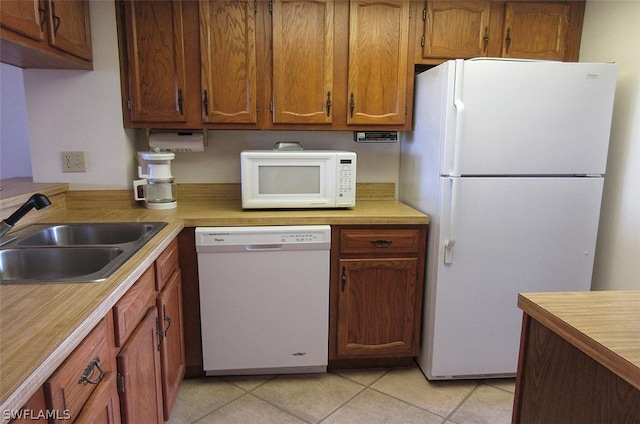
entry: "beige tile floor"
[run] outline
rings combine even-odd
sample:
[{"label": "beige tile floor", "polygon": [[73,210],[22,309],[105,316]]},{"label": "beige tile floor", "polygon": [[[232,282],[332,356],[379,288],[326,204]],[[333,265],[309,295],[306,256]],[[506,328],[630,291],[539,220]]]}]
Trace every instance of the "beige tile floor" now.
[{"label": "beige tile floor", "polygon": [[213,377],[185,380],[182,385],[169,424],[185,423],[264,424],[312,423],[335,424],[365,424],[387,423],[391,424],[472,423],[510,423],[515,383],[514,379],[449,381],[428,382],[418,367],[399,369],[343,370],[320,374],[230,377]]}]

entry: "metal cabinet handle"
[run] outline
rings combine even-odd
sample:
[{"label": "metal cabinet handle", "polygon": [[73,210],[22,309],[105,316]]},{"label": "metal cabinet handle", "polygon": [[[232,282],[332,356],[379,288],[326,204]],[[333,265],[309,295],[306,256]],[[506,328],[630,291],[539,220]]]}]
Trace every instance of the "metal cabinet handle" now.
[{"label": "metal cabinet handle", "polygon": [[60,17],[56,15],[55,8],[55,2],[51,2],[52,11],[52,15],[54,22],[54,35],[56,35],[61,23],[61,19]]},{"label": "metal cabinet handle", "polygon": [[40,25],[41,31],[44,31],[45,26],[46,22],[46,9],[41,5],[41,1],[38,1],[38,9],[40,21]]},{"label": "metal cabinet handle", "polygon": [[327,93],[326,107],[327,109],[327,117],[331,116],[330,115],[330,110],[332,105],[331,98],[331,93],[329,90]]},{"label": "metal cabinet handle", "polygon": [[206,118],[209,114],[209,108],[208,90],[205,89],[203,93],[204,98],[203,99],[204,114]]},{"label": "metal cabinet handle", "polygon": [[352,119],[353,117],[355,107],[354,96],[354,95],[352,92],[350,95],[350,104],[349,102],[350,110],[350,115]]},{"label": "metal cabinet handle", "polygon": [[483,40],[484,42],[484,50],[486,53],[488,45],[489,42],[488,27],[485,27]]},{"label": "metal cabinet handle", "polygon": [[508,54],[509,52],[510,45],[512,40],[510,34],[510,28],[507,28],[506,33],[506,39],[505,37],[506,46],[505,53]]},{"label": "metal cabinet handle", "polygon": [[369,242],[372,244],[377,248],[385,248],[389,247],[392,242],[391,240],[377,239],[379,240],[373,240]]},{"label": "metal cabinet handle", "polygon": [[178,105],[179,113],[182,115],[184,115],[183,107],[183,103],[184,101],[182,93],[182,89],[178,89]]},{"label": "metal cabinet handle", "polygon": [[[78,384],[85,382],[96,385],[100,383],[100,382],[104,377],[105,373],[101,369],[99,365],[100,361],[100,357],[95,357],[88,365],[85,369],[84,373],[82,375],[78,381]],[[93,380],[90,377],[93,372],[94,368],[98,368],[99,374],[97,378]]]},{"label": "metal cabinet handle", "polygon": [[341,291],[344,293],[347,280],[346,271],[344,266],[343,265],[342,270],[341,280],[342,284]]},{"label": "metal cabinet handle", "polygon": [[160,328],[160,324],[158,320],[158,318],[156,315],[156,333],[158,336],[157,346],[157,350],[160,351],[160,346],[161,348],[162,341],[165,336],[165,332]]},{"label": "metal cabinet handle", "polygon": [[172,318],[166,315],[166,304],[163,304],[163,320],[167,322],[168,324],[165,330],[164,331],[164,336],[167,337],[168,335],[168,331],[171,325],[172,319]]}]

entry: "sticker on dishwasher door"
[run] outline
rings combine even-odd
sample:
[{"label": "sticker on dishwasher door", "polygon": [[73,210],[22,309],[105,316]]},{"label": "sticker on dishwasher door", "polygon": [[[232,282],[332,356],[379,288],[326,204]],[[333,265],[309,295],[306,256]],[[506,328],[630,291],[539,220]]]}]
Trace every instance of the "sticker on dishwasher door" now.
[{"label": "sticker on dishwasher door", "polygon": [[292,356],[302,356],[306,355],[306,352],[299,352],[292,354]]}]

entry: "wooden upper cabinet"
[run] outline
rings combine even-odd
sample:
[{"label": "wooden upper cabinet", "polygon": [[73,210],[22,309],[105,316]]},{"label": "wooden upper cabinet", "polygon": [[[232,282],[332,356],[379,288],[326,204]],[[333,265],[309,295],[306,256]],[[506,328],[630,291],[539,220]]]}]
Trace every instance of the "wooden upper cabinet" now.
[{"label": "wooden upper cabinet", "polygon": [[490,38],[489,28],[491,11],[491,3],[487,1],[429,1],[424,12],[424,31],[422,39],[422,56],[426,58],[430,57],[451,58],[487,56]]},{"label": "wooden upper cabinet", "polygon": [[188,121],[185,106],[186,87],[182,1],[153,0],[155,1],[123,1],[126,38],[128,73],[127,72],[129,97],[126,105],[129,110],[131,121],[158,122],[172,122],[179,123]]},{"label": "wooden upper cabinet", "polygon": [[332,123],[332,104],[335,93],[333,88],[334,70],[334,7],[333,0],[300,1],[296,0],[274,0],[272,14],[273,58],[273,123],[319,124]]},{"label": "wooden upper cabinet", "polygon": [[61,50],[86,60],[92,60],[92,50],[90,24],[89,9],[89,2],[85,0],[65,0],[63,1],[47,0],[48,10],[47,16],[48,22],[48,31],[49,43],[54,47]]},{"label": "wooden upper cabinet", "polygon": [[510,2],[506,4],[505,14],[504,37],[502,57],[538,59],[564,60],[567,43],[570,11],[570,3],[528,3]]},{"label": "wooden upper cabinet", "polygon": [[90,4],[88,0],[2,0],[0,4],[0,38],[2,42],[0,57],[2,62],[25,68],[82,69],[92,69],[92,47],[89,10]]},{"label": "wooden upper cabinet", "polygon": [[408,49],[410,10],[409,1],[352,0],[350,4],[349,41],[348,100],[347,125],[388,124],[401,124],[405,122],[407,110],[408,58]]},{"label": "wooden upper cabinet", "polygon": [[482,57],[495,57],[574,61],[578,60],[581,33],[585,5],[585,1],[463,1],[427,0],[422,11],[422,30],[415,31],[421,37],[415,41],[420,45],[416,48],[415,63],[438,64],[448,59]]},{"label": "wooden upper cabinet", "polygon": [[29,1],[21,0],[3,0],[0,6],[0,25],[34,40],[41,41],[45,40],[45,29],[46,10],[40,4],[40,0],[33,0]]},{"label": "wooden upper cabinet", "polygon": [[200,0],[200,37],[203,120],[207,123],[257,123],[257,84],[256,69],[257,65],[256,40],[256,6],[254,1],[224,1]]}]

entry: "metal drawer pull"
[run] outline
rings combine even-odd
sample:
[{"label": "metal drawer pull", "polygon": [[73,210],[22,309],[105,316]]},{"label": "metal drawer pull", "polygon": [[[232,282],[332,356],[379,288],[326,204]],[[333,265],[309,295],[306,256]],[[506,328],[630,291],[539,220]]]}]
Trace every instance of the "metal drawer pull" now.
[{"label": "metal drawer pull", "polygon": [[389,247],[392,242],[393,241],[389,240],[380,239],[378,240],[369,241],[376,247],[379,248],[385,248]]},{"label": "metal drawer pull", "polygon": [[[92,360],[86,368],[83,374],[77,383],[80,384],[86,381],[87,383],[96,385],[100,383],[103,378],[105,374],[101,369],[99,365],[100,359],[101,358],[97,357]],[[97,379],[93,380],[89,378],[93,372],[95,366],[100,373]]]}]

